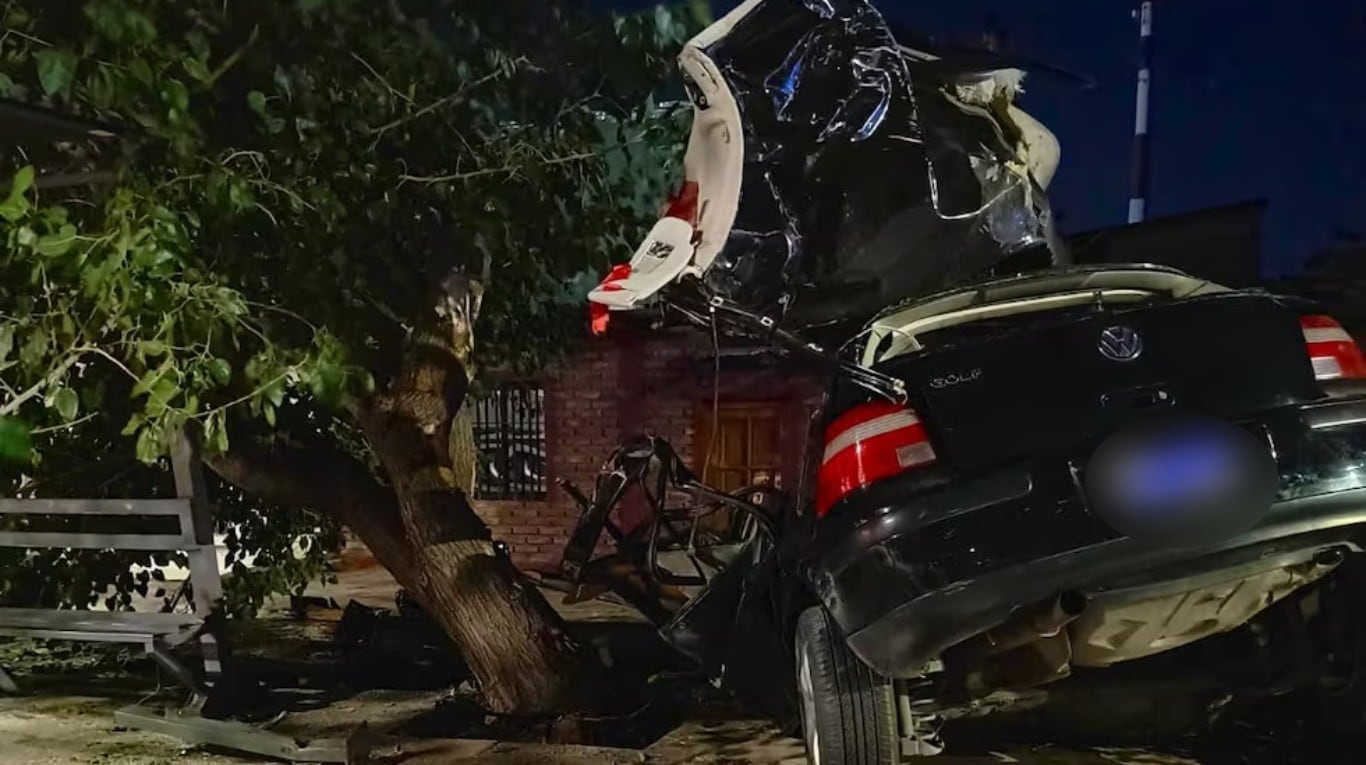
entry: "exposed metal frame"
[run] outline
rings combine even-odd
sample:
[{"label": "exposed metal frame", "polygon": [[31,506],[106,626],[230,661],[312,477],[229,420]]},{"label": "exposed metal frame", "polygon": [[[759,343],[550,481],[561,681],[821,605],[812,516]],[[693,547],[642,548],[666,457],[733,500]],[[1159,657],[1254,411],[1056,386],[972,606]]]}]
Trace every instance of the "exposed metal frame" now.
[{"label": "exposed metal frame", "polygon": [[[670,487],[699,499],[726,506],[743,514],[753,522],[751,535],[776,539],[776,529],[765,508],[734,494],[719,491],[697,480],[666,440],[652,435],[622,443],[599,472],[591,497],[568,481],[560,480],[559,485],[579,506],[580,516],[561,557],[560,572],[573,586],[608,589],[658,626],[666,623],[683,603],[681,587],[705,586],[709,581],[702,564],[719,571],[726,563],[694,543],[695,518],[691,518],[692,530],[676,525],[665,500]],[[627,537],[609,517],[627,493],[637,486],[651,512],[646,536]],[[679,574],[667,570],[658,562],[662,544],[685,551],[697,575]],[[602,532],[612,537],[618,552],[595,557]]]},{"label": "exposed metal frame", "polygon": [[195,712],[171,711],[158,712],[139,706],[128,706],[115,711],[114,716],[116,725],[126,728],[144,730],[177,738],[192,746],[214,746],[292,762],[336,763],[363,762],[364,756],[353,756],[354,743],[350,740],[330,738],[311,741],[300,741],[287,735],[234,722],[204,718]]}]

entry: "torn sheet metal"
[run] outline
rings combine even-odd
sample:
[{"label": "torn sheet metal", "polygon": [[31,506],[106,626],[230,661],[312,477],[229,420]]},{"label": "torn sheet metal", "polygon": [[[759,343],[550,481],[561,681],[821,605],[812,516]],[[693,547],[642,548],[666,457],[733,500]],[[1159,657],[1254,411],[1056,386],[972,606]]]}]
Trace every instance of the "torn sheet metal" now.
[{"label": "torn sheet metal", "polygon": [[880,14],[864,0],[749,0],[688,43],[679,59],[696,109],[685,164],[688,181],[699,189],[691,240],[686,242],[682,216],[664,218],[631,260],[632,277],[595,291],[589,299],[617,311],[637,307],[683,286],[798,328],[867,318],[888,304],[979,274],[1013,252],[1054,241],[1040,179],[1049,179],[1057,163],[1057,144],[1049,132],[1010,104],[1019,82],[1014,73],[915,73],[926,55],[899,46]]}]

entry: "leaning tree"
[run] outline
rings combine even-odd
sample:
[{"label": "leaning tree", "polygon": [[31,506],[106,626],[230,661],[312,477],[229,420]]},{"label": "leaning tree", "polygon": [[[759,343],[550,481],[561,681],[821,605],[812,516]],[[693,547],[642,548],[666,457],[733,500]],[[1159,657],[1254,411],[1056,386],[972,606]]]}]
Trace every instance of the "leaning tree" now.
[{"label": "leaning tree", "polygon": [[[289,552],[289,541],[317,526],[299,507],[351,529],[448,633],[495,711],[552,711],[572,703],[578,656],[546,602],[499,552],[465,498],[474,450],[460,413],[476,364],[535,369],[560,355],[581,331],[583,293],[614,256],[624,256],[677,168],[678,115],[659,105],[650,88],[665,80],[673,52],[690,24],[663,10],[633,18],[597,19],[560,1],[510,0],[482,4],[454,0],[11,0],[0,10],[0,96],[124,126],[114,160],[107,149],[70,141],[57,148],[70,163],[93,162],[113,171],[87,174],[90,186],[44,185],[23,149],[6,150],[4,190],[0,190],[0,450],[25,462],[9,472],[11,492],[87,493],[126,489],[147,471],[98,469],[125,454],[155,464],[167,449],[169,434],[187,425],[201,433],[207,465],[232,487],[226,499],[241,513],[234,529],[253,529],[251,539],[229,540],[272,571],[264,586],[278,588],[314,572]],[[28,574],[0,583],[0,596],[56,579],[32,561],[78,570],[52,598],[94,600],[105,585],[146,590],[123,566],[60,554],[55,559],[27,558]]]}]

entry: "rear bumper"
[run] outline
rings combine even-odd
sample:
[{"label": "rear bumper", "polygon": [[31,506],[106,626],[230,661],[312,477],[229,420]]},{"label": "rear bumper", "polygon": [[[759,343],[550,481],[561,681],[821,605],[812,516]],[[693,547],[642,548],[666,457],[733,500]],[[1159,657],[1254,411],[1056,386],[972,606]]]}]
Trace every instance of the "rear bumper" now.
[{"label": "rear bumper", "polygon": [[891,677],[912,677],[948,647],[1003,623],[1017,610],[1070,590],[1095,595],[1114,589],[1181,580],[1244,565],[1290,557],[1298,559],[1331,550],[1359,551],[1366,527],[1366,397],[1355,397],[1273,412],[1248,425],[1264,434],[1275,452],[1281,475],[1280,500],[1258,526],[1234,538],[1203,548],[1158,548],[1122,537],[1090,513],[1066,460],[1043,460],[858,508],[844,508],[825,522],[811,554],[813,581],[818,595],[845,632],[851,649],[878,672]]}]

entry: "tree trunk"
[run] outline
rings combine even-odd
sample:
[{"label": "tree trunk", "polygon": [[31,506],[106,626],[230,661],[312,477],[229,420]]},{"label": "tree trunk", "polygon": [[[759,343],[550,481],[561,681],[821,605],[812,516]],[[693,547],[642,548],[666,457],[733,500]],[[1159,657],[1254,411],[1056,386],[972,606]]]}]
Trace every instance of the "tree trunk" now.
[{"label": "tree trunk", "polygon": [[454,486],[468,497],[472,495],[477,478],[478,462],[477,447],[474,438],[474,414],[473,407],[467,403],[460,408],[452,422],[449,449],[452,466]]},{"label": "tree trunk", "polygon": [[358,423],[393,485],[403,526],[416,563],[420,599],[460,649],[491,708],[504,712],[545,712],[563,710],[573,703],[570,692],[578,678],[578,655],[559,618],[534,585],[523,578],[506,555],[494,547],[489,530],[478,517],[458,486],[471,481],[469,454],[462,455],[459,477],[452,456],[452,425],[469,389],[468,358],[472,343],[470,330],[478,305],[478,288],[458,277],[447,277],[441,284],[431,313],[418,322],[398,375],[385,392],[357,408]]},{"label": "tree trunk", "polygon": [[[468,329],[478,305],[477,292],[471,304],[467,282],[445,279],[433,314],[419,323],[395,380],[385,391],[356,406],[354,415],[390,482],[389,490],[368,478],[368,487],[350,470],[322,461],[307,472],[303,454],[258,460],[231,455],[210,459],[210,466],[228,480],[269,500],[303,504],[338,514],[452,639],[479,685],[488,707],[500,713],[540,713],[565,711],[580,701],[573,692],[580,678],[581,655],[567,635],[561,618],[493,543],[490,532],[474,512],[460,486],[472,482],[472,432],[457,435],[466,442],[457,466],[452,458],[452,423],[469,387],[465,368],[471,343]],[[320,484],[312,498],[290,495],[291,488],[306,486],[312,473]]]},{"label": "tree trunk", "polygon": [[372,412],[362,417],[363,429],[392,482],[418,580],[409,587],[459,648],[492,710],[503,712],[544,712],[565,710],[572,702],[570,691],[577,676],[576,653],[560,619],[533,584],[524,579],[504,554],[495,549],[487,527],[480,521],[462,493],[451,485],[451,474],[432,445],[435,438],[424,438],[403,419]]},{"label": "tree trunk", "polygon": [[[412,490],[406,518],[398,492],[372,480],[364,466],[336,453],[281,449],[262,454],[238,452],[208,458],[207,465],[226,480],[252,494],[276,503],[309,506],[332,514],[357,534],[385,568],[433,617],[457,646],[493,711],[527,713],[562,711],[581,700],[570,694],[578,677],[576,651],[564,634],[562,622],[534,585],[524,580],[508,560],[494,549],[485,529],[459,492]],[[412,456],[390,445],[375,450],[391,455],[385,462],[405,464]],[[417,528],[426,545],[415,544],[407,528]]]}]

